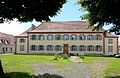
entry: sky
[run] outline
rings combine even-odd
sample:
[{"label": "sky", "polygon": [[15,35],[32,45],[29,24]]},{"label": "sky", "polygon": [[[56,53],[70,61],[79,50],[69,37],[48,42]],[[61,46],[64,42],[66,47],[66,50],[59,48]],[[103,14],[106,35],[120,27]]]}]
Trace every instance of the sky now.
[{"label": "sky", "polygon": [[[78,10],[80,9],[80,5],[78,5],[76,4],[77,0],[67,0],[69,1],[65,4],[64,4],[62,9],[61,10],[60,14],[57,15],[51,18],[51,21],[79,21],[80,20],[80,16],[82,16],[85,12]],[[33,24],[36,26],[37,26],[41,23],[40,22],[36,22],[35,20],[31,22],[23,23],[18,22],[15,20],[10,23],[4,23],[0,24],[0,32],[1,32],[14,35],[18,35],[25,31],[26,30],[31,27],[32,23]]]},{"label": "sky", "polygon": [[[52,20],[50,21],[79,21],[82,19],[79,17],[83,15],[87,12],[83,11],[83,9],[81,7],[81,6],[75,3],[79,0],[67,0],[69,1],[65,4],[64,4],[62,9],[61,10],[60,14],[58,14],[50,19]],[[36,27],[37,26],[41,23],[40,22],[36,22],[35,20],[31,22],[23,23],[18,22],[15,20],[10,23],[4,23],[0,24],[0,32],[1,32],[17,36],[18,35],[20,34],[32,26],[33,23]],[[108,28],[106,27],[105,27],[106,29]],[[81,8],[82,10],[80,10]]]}]

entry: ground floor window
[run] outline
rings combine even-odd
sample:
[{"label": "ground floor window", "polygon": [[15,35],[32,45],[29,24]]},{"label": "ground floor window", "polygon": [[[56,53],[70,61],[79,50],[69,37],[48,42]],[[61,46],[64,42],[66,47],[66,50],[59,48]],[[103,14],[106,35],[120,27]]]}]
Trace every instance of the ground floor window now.
[{"label": "ground floor window", "polygon": [[53,45],[47,45],[46,48],[47,51],[53,51]]},{"label": "ground floor window", "polygon": [[108,46],[108,52],[113,52],[113,46]]},{"label": "ground floor window", "polygon": [[12,51],[12,48],[10,48],[10,51]]},{"label": "ground floor window", "polygon": [[37,46],[35,45],[31,45],[30,49],[32,50],[30,51],[36,51],[37,50]]},{"label": "ground floor window", "polygon": [[77,46],[75,45],[71,45],[70,49],[72,50],[70,51],[77,51]]},{"label": "ground floor window", "polygon": [[20,45],[20,51],[24,51],[24,45]]},{"label": "ground floor window", "polygon": [[79,46],[79,51],[86,51],[86,46],[82,45]]},{"label": "ground floor window", "polygon": [[58,45],[55,46],[55,51],[61,51],[62,50],[62,46]]},{"label": "ground floor window", "polygon": [[95,46],[95,51],[100,51],[98,52],[102,51],[102,46],[98,45]]},{"label": "ground floor window", "polygon": [[43,45],[39,45],[38,48],[39,51],[41,51],[45,49]]},{"label": "ground floor window", "polygon": [[89,45],[88,47],[87,45],[87,50],[90,51],[94,51],[94,46],[93,45]]}]

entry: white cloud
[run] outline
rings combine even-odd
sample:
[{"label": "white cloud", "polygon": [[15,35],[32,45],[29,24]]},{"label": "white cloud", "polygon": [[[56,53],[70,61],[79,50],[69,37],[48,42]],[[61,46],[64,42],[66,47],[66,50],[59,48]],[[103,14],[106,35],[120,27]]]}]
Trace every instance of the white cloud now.
[{"label": "white cloud", "polygon": [[[36,21],[33,21],[33,22],[28,22],[28,23],[21,23],[16,21],[16,20],[13,21],[11,23],[2,23],[2,24],[0,24],[0,32],[7,33],[7,34],[11,34],[11,35],[18,35],[20,34],[26,30],[31,27],[31,24],[35,24],[36,26],[39,25],[40,23],[36,22]],[[37,25],[36,24],[37,24]]]}]

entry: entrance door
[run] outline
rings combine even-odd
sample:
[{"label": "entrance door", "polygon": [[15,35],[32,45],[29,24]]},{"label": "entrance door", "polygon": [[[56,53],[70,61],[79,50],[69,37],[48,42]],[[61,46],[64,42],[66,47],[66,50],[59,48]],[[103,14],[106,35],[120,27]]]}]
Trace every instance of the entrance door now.
[{"label": "entrance door", "polygon": [[64,48],[63,52],[64,54],[68,54],[69,50],[69,48],[68,44],[64,44]]}]

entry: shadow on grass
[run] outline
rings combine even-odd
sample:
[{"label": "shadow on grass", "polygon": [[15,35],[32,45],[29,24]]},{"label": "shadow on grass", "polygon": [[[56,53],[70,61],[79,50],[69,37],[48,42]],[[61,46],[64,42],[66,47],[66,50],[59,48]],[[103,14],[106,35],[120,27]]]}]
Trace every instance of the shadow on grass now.
[{"label": "shadow on grass", "polygon": [[5,73],[3,77],[0,77],[1,78],[64,78],[61,76],[56,74],[52,74],[46,73],[41,75],[40,73],[38,76],[32,75],[28,74],[30,73],[18,72],[12,72],[10,73]]},{"label": "shadow on grass", "polygon": [[42,75],[39,74],[38,76],[35,77],[38,78],[64,78],[61,76],[56,74],[52,74],[46,73]]},{"label": "shadow on grass", "polygon": [[107,76],[104,78],[120,78],[120,76]]},{"label": "shadow on grass", "polygon": [[33,75],[31,75],[27,73],[23,72],[9,72],[11,73],[6,73],[4,74],[4,78],[35,78],[35,76]]}]

